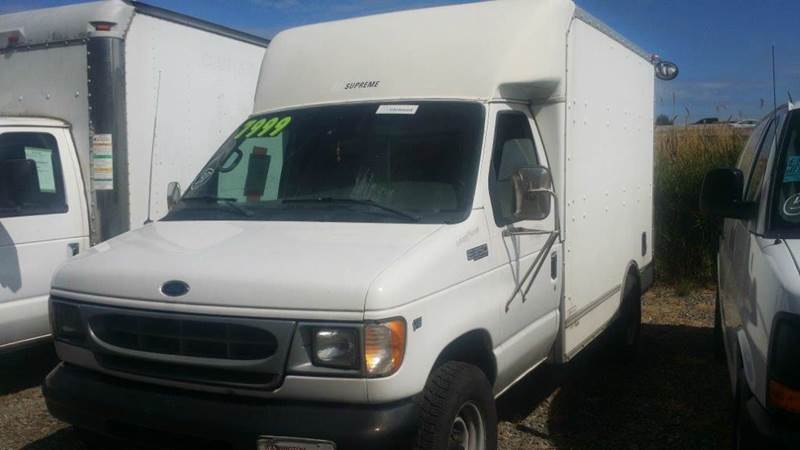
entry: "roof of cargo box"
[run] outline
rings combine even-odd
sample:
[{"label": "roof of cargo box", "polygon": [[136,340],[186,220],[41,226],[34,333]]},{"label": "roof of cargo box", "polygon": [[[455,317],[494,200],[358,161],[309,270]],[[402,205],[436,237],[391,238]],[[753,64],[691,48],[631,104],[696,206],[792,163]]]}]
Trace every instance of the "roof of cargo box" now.
[{"label": "roof of cargo box", "polygon": [[[268,46],[269,40],[165,9],[130,0],[104,0],[99,1],[0,15],[0,52],[18,49],[34,48],[45,45],[62,45],[81,41],[93,36],[107,36],[124,38],[134,14],[143,14],[264,47]],[[93,24],[114,24],[107,32]]]},{"label": "roof of cargo box", "polygon": [[649,61],[649,56],[596,19],[576,7],[571,0],[503,0],[403,11],[299,27],[281,32],[272,40],[264,61],[255,100],[255,112],[314,104],[395,99],[432,98],[484,99],[500,98],[525,100],[563,98],[567,35],[572,18],[578,18],[610,36]]}]

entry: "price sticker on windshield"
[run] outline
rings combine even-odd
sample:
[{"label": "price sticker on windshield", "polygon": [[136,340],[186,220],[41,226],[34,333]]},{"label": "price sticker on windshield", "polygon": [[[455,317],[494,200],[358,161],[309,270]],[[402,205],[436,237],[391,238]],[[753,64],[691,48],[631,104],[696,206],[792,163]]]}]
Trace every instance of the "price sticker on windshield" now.
[{"label": "price sticker on windshield", "polygon": [[240,129],[234,137],[234,139],[258,137],[275,137],[281,134],[292,121],[292,119],[289,115],[284,117],[260,118],[248,120]]},{"label": "price sticker on windshield", "polygon": [[792,156],[788,158],[785,172],[784,173],[783,182],[785,183],[796,182],[800,181],[800,156]]}]

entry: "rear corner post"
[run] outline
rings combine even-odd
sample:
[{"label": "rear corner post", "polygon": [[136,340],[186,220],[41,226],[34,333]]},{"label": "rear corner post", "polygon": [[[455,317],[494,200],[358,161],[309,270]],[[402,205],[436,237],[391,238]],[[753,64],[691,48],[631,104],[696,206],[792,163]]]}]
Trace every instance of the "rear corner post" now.
[{"label": "rear corner post", "polygon": [[130,222],[130,204],[127,137],[126,132],[126,110],[124,40],[118,37],[98,36],[87,39],[87,57],[91,161],[89,186],[90,200],[96,207],[91,216],[91,237],[93,245],[129,230]]}]

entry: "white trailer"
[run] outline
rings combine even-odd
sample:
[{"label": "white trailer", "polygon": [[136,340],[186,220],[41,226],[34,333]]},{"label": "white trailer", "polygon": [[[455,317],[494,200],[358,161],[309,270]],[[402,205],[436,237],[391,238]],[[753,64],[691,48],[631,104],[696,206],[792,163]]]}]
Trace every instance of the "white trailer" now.
[{"label": "white trailer", "polygon": [[[261,70],[253,115],[231,134],[166,217],[65,265],[54,278],[50,301],[58,354],[66,363],[49,375],[43,389],[51,412],[65,421],[103,433],[113,433],[112,421],[267,448],[496,449],[495,399],[542,362],[566,363],[608,327],[619,353],[634,356],[639,344],[640,296],[653,281],[653,58],[566,0],[516,1],[509,0],[409,11],[302,27],[282,32],[271,43]],[[163,324],[157,345],[149,332],[133,324]],[[675,66],[659,62],[657,74],[675,76]],[[103,402],[85,401],[87,392],[102,393]],[[175,330],[220,330],[209,336]]]},{"label": "white trailer", "polygon": [[165,188],[172,181],[188,183],[233,126],[251,113],[259,69],[268,41],[260,38],[142,3],[111,0],[0,15],[0,164],[8,173],[0,182],[0,351],[49,337],[46,302],[52,274],[67,258],[123,232],[140,227],[148,218],[157,219],[167,212]]}]

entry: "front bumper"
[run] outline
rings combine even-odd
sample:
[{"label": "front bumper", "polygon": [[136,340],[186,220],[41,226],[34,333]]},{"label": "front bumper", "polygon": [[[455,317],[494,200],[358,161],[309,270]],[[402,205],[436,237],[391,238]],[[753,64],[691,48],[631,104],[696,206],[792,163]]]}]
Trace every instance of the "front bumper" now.
[{"label": "front bumper", "polygon": [[410,449],[416,425],[417,407],[412,399],[384,405],[364,405],[300,402],[252,399],[226,395],[191,392],[124,380],[62,363],[47,376],[42,389],[51,415],[74,425],[103,434],[135,440],[152,440],[152,431],[228,444],[234,448],[254,450],[259,436],[268,435],[328,440],[337,443],[337,449]]},{"label": "front bumper", "polygon": [[759,434],[765,442],[765,448],[795,449],[800,448],[800,429],[795,425],[788,424],[776,419],[762,406],[755,397],[751,397],[746,403],[746,409],[751,422]]}]

